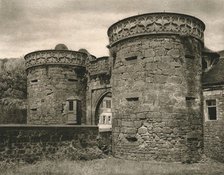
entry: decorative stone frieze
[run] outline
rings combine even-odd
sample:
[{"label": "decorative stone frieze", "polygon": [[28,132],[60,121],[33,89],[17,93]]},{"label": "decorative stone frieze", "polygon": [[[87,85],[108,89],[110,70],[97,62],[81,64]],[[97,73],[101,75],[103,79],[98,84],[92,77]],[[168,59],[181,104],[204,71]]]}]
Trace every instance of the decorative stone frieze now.
[{"label": "decorative stone frieze", "polygon": [[112,25],[108,30],[108,34],[110,43],[109,47],[113,46],[116,43],[122,40],[132,37],[144,35],[163,34],[189,35],[198,39],[203,42],[204,38],[203,32],[205,28],[205,24],[200,20],[192,16],[182,14],[170,13],[147,13],[149,14],[144,14],[123,19]]},{"label": "decorative stone frieze", "polygon": [[86,53],[74,51],[64,50],[40,50],[42,51],[37,51],[30,53],[25,56],[26,64],[25,62],[26,66],[27,69],[34,66],[45,65],[64,65],[81,66],[85,66],[86,61],[88,56],[87,55]]}]

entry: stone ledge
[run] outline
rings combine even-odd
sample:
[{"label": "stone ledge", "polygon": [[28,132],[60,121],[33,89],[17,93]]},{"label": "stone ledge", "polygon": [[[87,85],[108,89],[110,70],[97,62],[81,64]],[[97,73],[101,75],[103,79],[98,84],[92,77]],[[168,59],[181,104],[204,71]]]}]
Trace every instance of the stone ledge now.
[{"label": "stone ledge", "polygon": [[15,127],[20,128],[98,128],[98,126],[96,125],[34,125],[18,124],[1,124],[0,126],[0,130],[2,128],[17,128]]},{"label": "stone ledge", "polygon": [[31,67],[42,65],[57,64],[80,66],[85,66],[88,56],[86,53],[76,51],[60,50],[40,50],[42,51],[37,51],[29,53],[24,57],[25,59],[25,63],[26,69],[30,68]]}]

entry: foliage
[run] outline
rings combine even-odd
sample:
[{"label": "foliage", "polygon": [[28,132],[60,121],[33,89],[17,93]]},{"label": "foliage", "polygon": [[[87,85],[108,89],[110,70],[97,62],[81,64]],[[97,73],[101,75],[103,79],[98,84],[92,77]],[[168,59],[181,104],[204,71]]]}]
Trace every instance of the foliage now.
[{"label": "foliage", "polygon": [[26,109],[27,87],[27,81],[24,62],[23,58],[20,58],[16,59],[6,59],[0,60],[0,123],[26,123]]},{"label": "foliage", "polygon": [[[1,69],[0,74],[0,99],[4,98],[21,99],[26,99],[27,95],[27,82],[24,62],[21,58],[14,62],[14,58],[13,60],[6,60],[2,61]],[[14,65],[15,63],[16,65],[16,66]]]},{"label": "foliage", "polygon": [[105,157],[105,156],[101,150],[96,146],[83,148],[75,147],[71,144],[69,146],[61,147],[52,157],[53,159],[66,160],[90,160],[97,159]]}]

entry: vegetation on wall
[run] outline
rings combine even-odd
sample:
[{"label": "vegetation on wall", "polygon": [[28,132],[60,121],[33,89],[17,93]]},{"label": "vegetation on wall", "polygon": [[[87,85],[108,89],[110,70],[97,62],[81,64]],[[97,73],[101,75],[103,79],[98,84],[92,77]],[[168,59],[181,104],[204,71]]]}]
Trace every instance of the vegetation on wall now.
[{"label": "vegetation on wall", "polygon": [[12,59],[1,59],[0,62],[0,123],[26,123],[26,101],[27,95],[26,78],[26,74],[25,70],[24,59],[22,58],[17,58]]}]

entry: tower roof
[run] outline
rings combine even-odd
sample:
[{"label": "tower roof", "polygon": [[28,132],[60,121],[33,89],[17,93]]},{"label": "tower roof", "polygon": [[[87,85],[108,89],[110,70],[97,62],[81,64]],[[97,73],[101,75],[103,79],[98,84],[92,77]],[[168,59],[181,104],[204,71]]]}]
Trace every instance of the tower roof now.
[{"label": "tower roof", "polygon": [[55,46],[55,50],[68,50],[68,47],[64,44],[60,44],[62,43],[58,44]]}]

